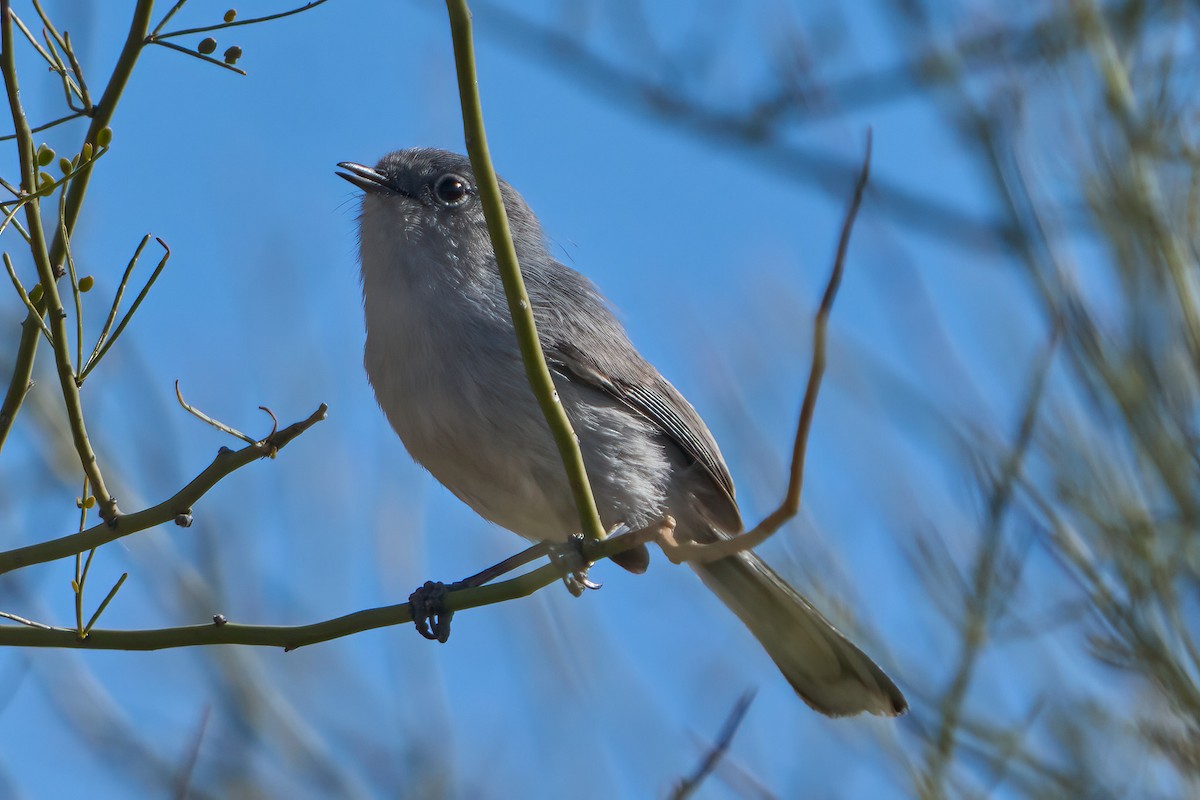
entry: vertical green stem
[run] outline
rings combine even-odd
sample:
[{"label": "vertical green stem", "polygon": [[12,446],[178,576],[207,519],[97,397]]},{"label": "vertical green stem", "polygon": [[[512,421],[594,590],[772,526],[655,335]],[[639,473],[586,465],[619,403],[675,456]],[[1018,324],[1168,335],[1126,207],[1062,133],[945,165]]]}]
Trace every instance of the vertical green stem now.
[{"label": "vertical green stem", "polygon": [[[34,198],[24,206],[31,251],[43,291],[43,301],[52,335],[55,362],[74,444],[83,468],[97,497],[102,519],[112,522],[118,513],[115,502],[108,492],[85,426],[82,406],[71,358],[62,300],[58,290],[56,270],[47,247],[40,206],[40,199]],[[3,49],[0,59],[0,67],[14,124],[20,164],[22,190],[30,194],[38,190],[35,150],[29,124],[21,106],[13,45],[11,10],[9,0],[0,0],[0,45]]]},{"label": "vertical green stem", "polygon": [[[155,0],[138,0],[125,43],[100,101],[94,106],[90,125],[85,140],[96,147],[96,135],[111,123],[115,109],[146,41]],[[39,322],[30,315],[23,324],[11,378],[0,411],[0,451],[3,446],[30,386],[39,337]],[[14,101],[16,90],[16,71],[12,44],[9,0],[0,0],[0,10],[3,14],[4,42],[0,60],[6,80],[11,74],[12,80],[9,97],[17,132],[24,132],[28,141],[33,142],[25,116],[19,113],[19,100]],[[75,229],[93,165],[88,162],[68,185],[63,212],[64,227],[68,235]],[[66,243],[61,236],[56,236],[49,250],[49,262],[53,265],[60,264],[64,257]],[[22,178],[24,183],[26,154],[18,134],[19,155],[22,160]],[[98,498],[108,497],[99,486],[94,486]],[[38,306],[40,311],[46,308],[44,299]],[[35,187],[26,182],[26,189],[32,191]]]},{"label": "vertical green stem", "polygon": [[[74,600],[77,632],[83,635],[84,625],[82,616],[83,612],[83,599],[85,576],[85,572],[83,568],[81,554],[76,552],[75,557]],[[80,499],[80,519],[78,532],[82,532],[86,529],[87,511],[87,501],[89,494],[89,481],[85,474]],[[89,566],[91,558],[91,553],[94,553],[94,548],[89,554]]]},{"label": "vertical green stem", "polygon": [[[154,0],[138,0],[132,17],[128,34],[110,78],[100,99],[96,104],[85,139],[97,152],[99,148],[96,139],[100,131],[110,126],[118,103],[125,89],[142,50],[145,46],[154,7]],[[68,236],[73,233],[87,189],[94,162],[85,163],[69,183],[63,212],[64,226]],[[55,238],[51,249],[52,261],[57,265],[61,263],[64,257],[66,243],[60,236]]]},{"label": "vertical green stem", "polygon": [[570,482],[583,533],[593,540],[604,539],[605,532],[600,521],[577,438],[555,388],[541,348],[530,303],[519,266],[498,184],[488,150],[476,73],[471,16],[466,0],[447,0],[467,147],[514,325],[527,377],[553,435]]}]

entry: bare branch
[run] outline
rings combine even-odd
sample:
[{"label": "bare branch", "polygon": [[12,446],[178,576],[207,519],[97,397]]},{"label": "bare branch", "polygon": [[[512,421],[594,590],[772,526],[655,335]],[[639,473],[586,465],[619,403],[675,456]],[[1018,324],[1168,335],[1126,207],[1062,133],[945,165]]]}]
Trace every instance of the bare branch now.
[{"label": "bare branch", "polygon": [[835,259],[814,321],[813,356],[794,441],[787,491],[781,505],[750,531],[712,543],[679,542],[669,533],[657,541],[672,563],[691,562],[706,563],[758,547],[799,511],[808,439],[826,362],[826,333],[830,314],[842,277],[851,234],[869,177],[873,136],[868,128],[865,152],[850,204],[843,222]]},{"label": "bare branch", "polygon": [[745,693],[738,699],[722,727],[715,743],[706,754],[694,773],[679,784],[670,796],[672,800],[685,800],[693,795],[701,784],[716,767],[720,760],[724,757],[754,698],[754,692],[750,691]]},{"label": "bare branch", "polygon": [[192,506],[222,479],[234,471],[260,458],[269,457],[312,426],[325,418],[327,407],[323,403],[310,417],[280,430],[273,436],[236,451],[222,448],[212,463],[186,486],[170,498],[155,506],[135,513],[121,515],[112,522],[104,522],[82,532],[0,553],[0,574],[34,564],[47,562],[74,555],[123,537],[176,519],[179,515],[189,513]]},{"label": "bare branch", "polygon": [[253,25],[283,18],[304,12],[321,5],[328,0],[313,0],[302,6],[286,11],[260,17],[219,23],[207,26],[172,31],[164,34],[159,32],[162,26],[184,3],[178,3],[176,8],[173,8],[155,30],[151,37],[156,41],[163,39],[193,34],[204,33],[242,26]]}]

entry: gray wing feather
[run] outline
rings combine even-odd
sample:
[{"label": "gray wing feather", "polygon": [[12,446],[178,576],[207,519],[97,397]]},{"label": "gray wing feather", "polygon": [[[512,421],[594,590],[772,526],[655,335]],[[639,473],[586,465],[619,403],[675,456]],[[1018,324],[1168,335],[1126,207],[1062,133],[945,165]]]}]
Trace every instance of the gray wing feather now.
[{"label": "gray wing feather", "polygon": [[637,352],[601,294],[587,278],[564,265],[556,270],[525,270],[525,277],[545,357],[560,375],[598,388],[656,426],[688,459],[702,468],[712,488],[697,485],[692,493],[705,508],[715,524],[728,534],[742,529],[731,475],[709,430],[695,410],[667,380]]},{"label": "gray wing feather", "polygon": [[706,426],[695,411],[671,384],[664,379],[638,356],[644,367],[641,374],[650,380],[646,383],[633,383],[611,375],[612,370],[606,372],[601,365],[573,346],[561,343],[545,349],[547,358],[577,377],[597,387],[649,420],[681,448],[690,459],[700,464],[723,492],[731,498],[735,495],[732,478]]}]

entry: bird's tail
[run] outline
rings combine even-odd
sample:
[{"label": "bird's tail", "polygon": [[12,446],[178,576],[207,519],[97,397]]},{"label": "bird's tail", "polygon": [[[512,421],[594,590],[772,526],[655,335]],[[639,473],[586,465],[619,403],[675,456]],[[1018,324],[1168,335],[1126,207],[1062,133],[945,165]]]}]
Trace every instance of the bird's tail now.
[{"label": "bird's tail", "polygon": [[883,716],[897,716],[907,711],[907,702],[900,691],[882,669],[841,633],[807,600],[792,588],[753,553],[745,552],[710,563],[693,565],[702,580],[741,620],[758,640],[802,699],[815,710],[830,716],[854,715],[864,711]]}]

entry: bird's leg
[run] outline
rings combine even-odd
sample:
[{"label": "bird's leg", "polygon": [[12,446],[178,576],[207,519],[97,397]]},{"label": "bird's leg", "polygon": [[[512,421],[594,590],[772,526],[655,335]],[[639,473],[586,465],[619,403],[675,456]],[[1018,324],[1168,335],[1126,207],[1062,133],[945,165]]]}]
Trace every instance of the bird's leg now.
[{"label": "bird's leg", "polygon": [[418,632],[426,638],[444,643],[448,640],[453,612],[444,608],[444,601],[447,593],[454,590],[481,586],[550,552],[552,546],[545,542],[536,544],[513,556],[476,574],[448,585],[442,582],[428,581],[409,596],[410,614]]},{"label": "bird's leg", "polygon": [[410,614],[418,632],[425,638],[444,643],[448,640],[453,612],[445,610],[444,601],[448,588],[443,582],[427,581],[423,586],[411,593],[409,598]]},{"label": "bird's leg", "polygon": [[563,543],[557,543],[550,546],[550,558],[562,571],[564,584],[573,596],[581,596],[586,589],[599,589],[602,585],[592,581],[587,577],[591,563],[584,556],[585,538],[580,534],[573,534]]}]

